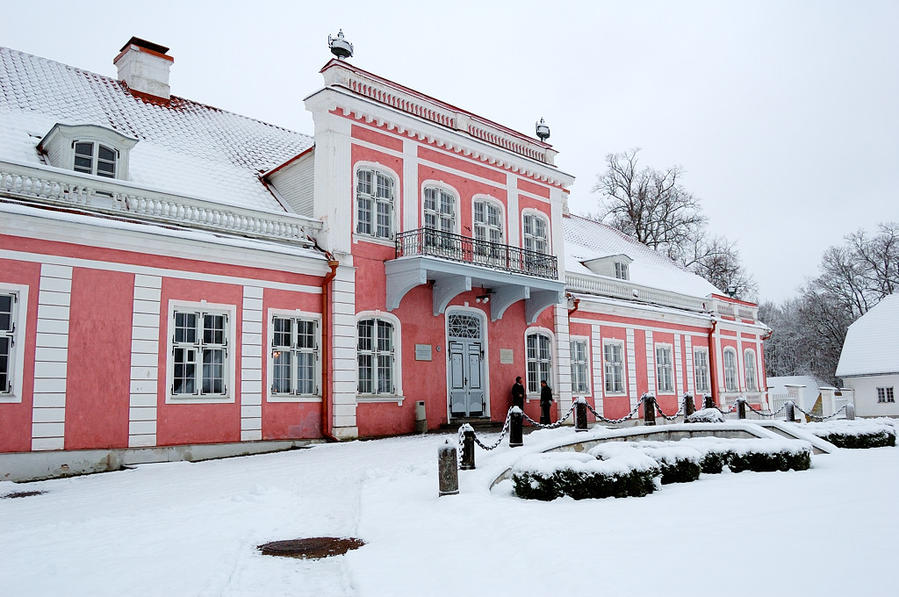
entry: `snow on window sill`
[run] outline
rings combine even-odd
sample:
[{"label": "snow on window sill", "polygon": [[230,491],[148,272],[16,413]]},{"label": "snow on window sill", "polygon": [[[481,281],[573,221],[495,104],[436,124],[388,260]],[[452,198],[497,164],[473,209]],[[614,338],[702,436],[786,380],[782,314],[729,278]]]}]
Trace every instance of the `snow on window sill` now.
[{"label": "snow on window sill", "polygon": [[278,403],[318,403],[322,401],[321,395],[300,395],[278,394],[272,395],[270,394],[267,398],[267,402]]},{"label": "snow on window sill", "polygon": [[393,239],[368,235],[360,233],[354,233],[353,238],[353,243],[364,242],[394,248],[397,246]]},{"label": "snow on window sill", "polygon": [[387,395],[365,394],[357,394],[357,403],[396,403],[398,407],[403,404],[405,397],[401,395]]},{"label": "snow on window sill", "polygon": [[232,396],[208,396],[202,397],[194,395],[166,395],[166,404],[213,404],[234,403],[235,401]]}]

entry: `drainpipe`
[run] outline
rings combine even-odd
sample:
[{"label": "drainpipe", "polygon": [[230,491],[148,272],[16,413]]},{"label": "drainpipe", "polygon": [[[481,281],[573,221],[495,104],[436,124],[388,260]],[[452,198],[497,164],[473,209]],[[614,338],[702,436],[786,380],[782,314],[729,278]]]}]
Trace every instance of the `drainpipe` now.
[{"label": "drainpipe", "polygon": [[716,405],[718,404],[718,391],[715,361],[715,357],[717,352],[713,336],[718,323],[717,319],[712,319],[712,325],[708,334],[709,355],[710,383],[711,391],[713,400]]},{"label": "drainpipe", "polygon": [[579,308],[580,299],[573,296],[568,292],[567,297],[572,299],[573,304],[573,308],[568,310],[569,319]]},{"label": "drainpipe", "polygon": [[332,281],[336,275],[336,271],[339,265],[339,261],[335,260],[330,253],[326,253],[330,270],[325,276],[322,283],[322,345],[321,349],[322,371],[321,377],[322,383],[321,433],[323,437],[334,441],[338,441],[332,433],[331,403],[333,399],[330,380],[331,362],[330,356],[332,339],[331,326]]}]

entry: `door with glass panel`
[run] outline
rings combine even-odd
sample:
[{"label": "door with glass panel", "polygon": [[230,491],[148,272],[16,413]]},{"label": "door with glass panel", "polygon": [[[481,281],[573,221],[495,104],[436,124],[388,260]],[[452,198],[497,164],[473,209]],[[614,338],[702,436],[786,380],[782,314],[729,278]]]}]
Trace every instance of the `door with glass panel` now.
[{"label": "door with glass panel", "polygon": [[474,417],[483,416],[486,411],[484,384],[485,377],[483,369],[484,356],[481,319],[475,316],[464,314],[449,314],[448,319],[448,356],[449,398],[451,415],[455,417]]}]

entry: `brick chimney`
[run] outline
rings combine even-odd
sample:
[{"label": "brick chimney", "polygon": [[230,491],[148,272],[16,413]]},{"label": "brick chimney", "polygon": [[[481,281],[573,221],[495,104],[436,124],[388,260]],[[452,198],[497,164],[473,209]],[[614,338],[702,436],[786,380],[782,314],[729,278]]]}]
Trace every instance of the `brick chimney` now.
[{"label": "brick chimney", "polygon": [[118,79],[126,83],[129,88],[138,92],[166,100],[170,98],[169,76],[173,58],[167,55],[169,48],[133,36],[121,49],[113,62],[118,70]]}]

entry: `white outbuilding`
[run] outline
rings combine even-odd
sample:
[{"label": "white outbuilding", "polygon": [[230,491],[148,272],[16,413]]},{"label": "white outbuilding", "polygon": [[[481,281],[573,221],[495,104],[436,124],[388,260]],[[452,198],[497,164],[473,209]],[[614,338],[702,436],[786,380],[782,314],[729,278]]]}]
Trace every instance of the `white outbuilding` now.
[{"label": "white outbuilding", "polygon": [[899,293],[894,293],[883,300],[852,324],[848,330],[835,376],[843,379],[845,386],[854,389],[857,415],[866,417],[877,416],[899,416],[899,404],[896,399],[899,388]]}]

